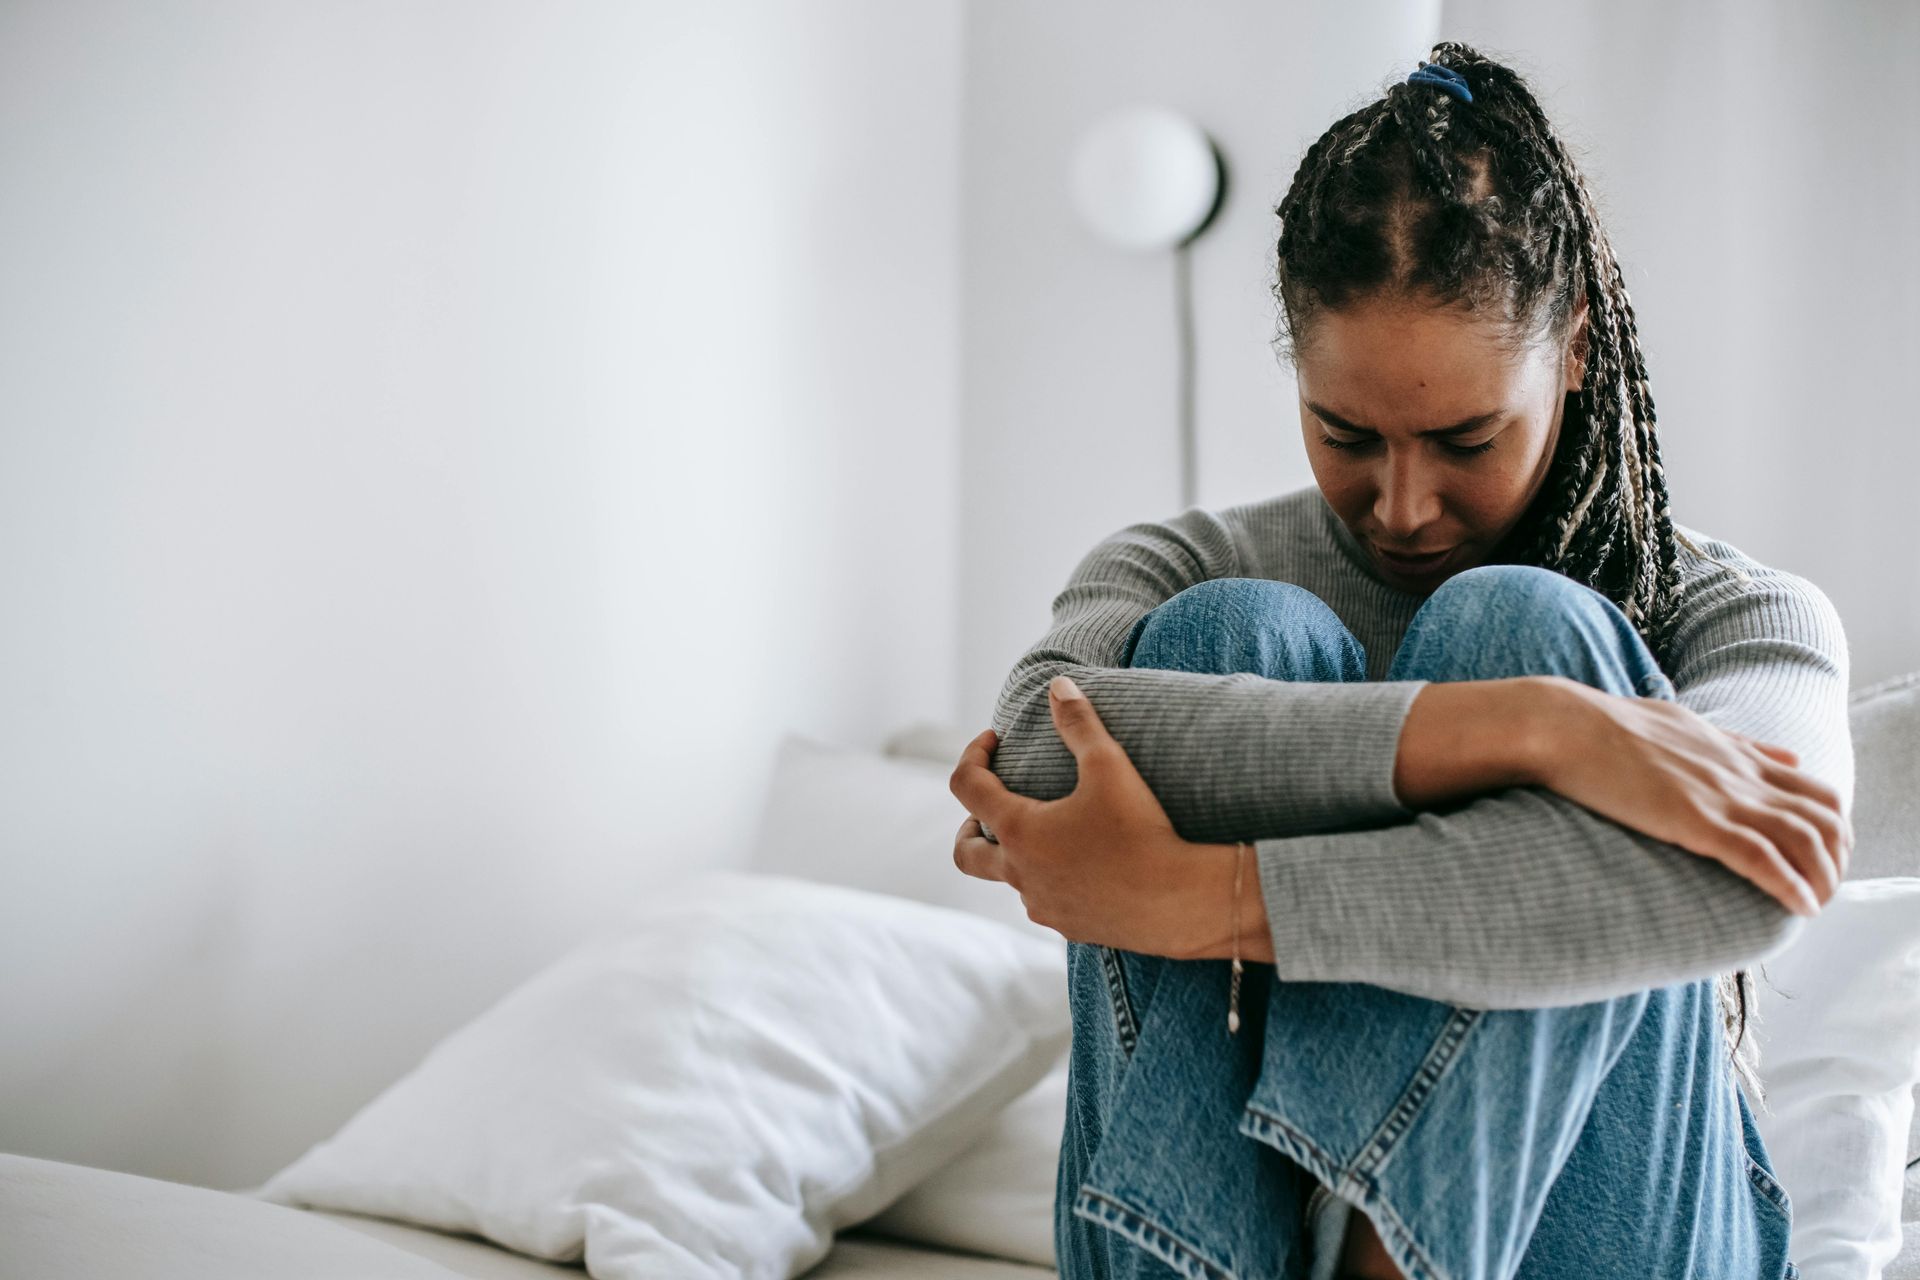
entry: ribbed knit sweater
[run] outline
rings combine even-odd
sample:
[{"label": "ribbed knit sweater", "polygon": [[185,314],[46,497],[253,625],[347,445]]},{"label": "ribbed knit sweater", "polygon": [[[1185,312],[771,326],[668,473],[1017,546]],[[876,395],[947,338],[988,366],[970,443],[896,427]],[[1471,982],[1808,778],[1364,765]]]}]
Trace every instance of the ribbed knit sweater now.
[{"label": "ribbed knit sweater", "polygon": [[[1391,784],[1402,725],[1423,682],[1383,679],[1422,597],[1388,585],[1315,486],[1263,501],[1128,525],[1085,554],[1052,604],[1051,627],[1015,664],[996,702],[994,770],[1013,792],[1044,800],[1072,791],[1077,767],[1051,722],[1046,685],[1063,671],[1080,685],[1185,839],[1202,842],[1254,841],[1279,979],[1364,982],[1474,1008],[1527,1008],[1588,1002],[1743,968],[1784,947],[1806,922],[1721,863],[1619,824],[1542,787],[1511,787],[1419,813],[1400,803]],[[1853,758],[1847,711],[1849,657],[1840,617],[1824,594],[1807,579],[1759,564],[1724,542],[1676,525],[1709,559],[1680,548],[1684,603],[1666,669],[1681,703],[1717,726],[1793,749],[1804,769],[1837,788],[1851,809]],[[1122,666],[1122,646],[1135,620],[1190,585],[1223,576],[1294,582],[1325,601],[1365,649],[1366,683],[1302,683]]]}]

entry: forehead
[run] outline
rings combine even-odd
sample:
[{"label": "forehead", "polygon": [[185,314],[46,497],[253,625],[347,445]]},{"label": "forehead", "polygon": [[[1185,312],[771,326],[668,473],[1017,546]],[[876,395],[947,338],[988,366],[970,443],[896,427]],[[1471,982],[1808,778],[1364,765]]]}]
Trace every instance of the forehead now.
[{"label": "forehead", "polygon": [[1455,422],[1490,410],[1520,408],[1549,364],[1546,343],[1513,350],[1495,321],[1452,309],[1395,302],[1366,302],[1317,314],[1311,340],[1298,354],[1298,376],[1303,397],[1368,427],[1412,430]]}]

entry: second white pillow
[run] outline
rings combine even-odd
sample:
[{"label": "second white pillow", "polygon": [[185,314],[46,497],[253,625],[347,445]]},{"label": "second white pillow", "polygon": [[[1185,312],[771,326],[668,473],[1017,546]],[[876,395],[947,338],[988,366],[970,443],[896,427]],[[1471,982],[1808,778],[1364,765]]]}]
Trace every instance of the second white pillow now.
[{"label": "second white pillow", "polygon": [[1885,877],[1844,883],[1787,948],[1765,962],[1752,1027],[1767,1107],[1755,1107],[1755,1122],[1793,1209],[1791,1257],[1805,1280],[1875,1280],[1900,1251],[1906,1143],[1916,1081],[1920,1081],[1920,877]]},{"label": "second white pillow", "polygon": [[1064,1051],[1047,1076],[993,1118],[978,1141],[867,1224],[868,1228],[900,1238],[1051,1267],[1057,1266],[1053,1235],[1053,1208],[1067,1103],[1069,1059]]},{"label": "second white pillow", "polygon": [[420,1065],[265,1185],[259,1194],[283,1203],[369,1214],[483,1237],[537,1257],[584,1262],[598,1280],[662,1280],[717,1276],[788,1280],[826,1255],[836,1229],[870,1218],[975,1140],[990,1117],[1040,1079],[1069,1040],[1063,950],[988,920],[897,898],[777,876],[718,871],[675,882],[619,929],[584,944],[434,1048]]}]

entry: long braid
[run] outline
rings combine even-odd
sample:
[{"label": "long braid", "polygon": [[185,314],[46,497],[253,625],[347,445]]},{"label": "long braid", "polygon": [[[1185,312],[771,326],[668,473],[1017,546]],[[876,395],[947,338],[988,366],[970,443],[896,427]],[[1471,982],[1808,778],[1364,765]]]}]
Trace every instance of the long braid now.
[{"label": "long braid", "polygon": [[[1472,103],[1426,85],[1401,83],[1336,122],[1308,148],[1276,210],[1281,222],[1274,285],[1283,324],[1276,341],[1290,361],[1316,313],[1378,294],[1423,295],[1438,303],[1500,309],[1520,342],[1545,334],[1564,343],[1582,300],[1587,305],[1586,362],[1581,388],[1567,396],[1560,439],[1538,496],[1510,535],[1508,559],[1554,570],[1597,590],[1618,605],[1664,668],[1668,663],[1681,596],[1679,546],[1657,437],[1654,400],[1626,281],[1585,180],[1520,74],[1459,42],[1435,44],[1428,60],[1465,78]],[[1756,1099],[1762,1095],[1746,1033],[1750,973],[1718,974],[1715,988],[1728,1038],[1730,1067]]]}]

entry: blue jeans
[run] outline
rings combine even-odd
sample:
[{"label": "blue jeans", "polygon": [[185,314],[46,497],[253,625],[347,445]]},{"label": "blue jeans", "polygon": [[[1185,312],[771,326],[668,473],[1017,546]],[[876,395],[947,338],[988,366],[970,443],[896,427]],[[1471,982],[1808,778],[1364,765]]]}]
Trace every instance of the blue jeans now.
[{"label": "blue jeans", "polygon": [[[1364,983],[1277,982],[1272,964],[1245,966],[1239,1035],[1226,1033],[1227,960],[1177,960],[1069,942],[1073,1029],[1067,1117],[1056,1181],[1055,1239],[1062,1280],[1171,1275],[1237,1280],[1304,1280],[1309,1270],[1306,1200],[1320,1183],[1367,1215],[1399,1270],[1412,1280],[1795,1280],[1787,1254],[1792,1213],[1742,1095],[1727,1073],[1725,1040],[1710,977],[1577,1006],[1498,1010],[1460,1007]],[[1621,612],[1602,595],[1560,574],[1522,566],[1485,566],[1454,575],[1421,604],[1387,677],[1444,681],[1555,673],[1622,695],[1674,697],[1673,688]],[[1217,578],[1186,590],[1140,619],[1128,641],[1129,665],[1316,682],[1365,680],[1365,652],[1324,601],[1291,583]]]}]

